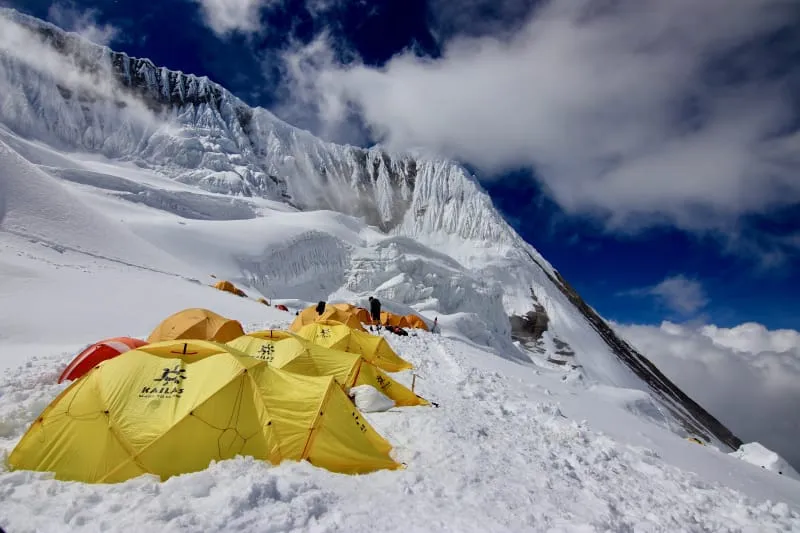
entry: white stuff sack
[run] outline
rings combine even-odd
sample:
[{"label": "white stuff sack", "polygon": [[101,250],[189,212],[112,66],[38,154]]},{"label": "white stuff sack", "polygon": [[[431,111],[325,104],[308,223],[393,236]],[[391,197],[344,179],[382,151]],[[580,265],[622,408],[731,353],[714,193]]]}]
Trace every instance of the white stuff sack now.
[{"label": "white stuff sack", "polygon": [[395,406],[395,402],[373,387],[369,385],[359,385],[361,386],[352,387],[350,391],[350,397],[352,397],[358,409],[364,412],[372,412],[385,411]]}]

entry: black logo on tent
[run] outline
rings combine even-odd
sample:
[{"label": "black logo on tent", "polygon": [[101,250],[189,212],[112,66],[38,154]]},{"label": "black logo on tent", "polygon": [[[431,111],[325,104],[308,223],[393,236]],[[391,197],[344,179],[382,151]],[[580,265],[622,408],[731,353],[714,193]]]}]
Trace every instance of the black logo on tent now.
[{"label": "black logo on tent", "polygon": [[268,362],[272,362],[274,359],[275,346],[271,343],[265,343],[260,347],[259,352],[260,358]]},{"label": "black logo on tent", "polygon": [[379,374],[376,378],[377,383],[380,385],[381,390],[387,390],[390,386],[391,388],[391,382],[387,379],[380,375]]},{"label": "black logo on tent", "polygon": [[320,330],[320,336],[324,338],[329,338],[331,335],[331,330],[328,328],[324,328]]},{"label": "black logo on tent", "polygon": [[159,384],[152,386],[145,385],[140,392],[139,398],[171,398],[180,397],[184,391],[183,386],[183,381],[187,379],[186,370],[178,364],[171,368],[164,368],[160,376],[153,378],[153,381]]},{"label": "black logo on tent", "polygon": [[351,412],[351,414],[357,427],[359,428],[362,433],[366,433],[366,426],[361,420],[359,414],[358,414],[354,411],[355,412]]},{"label": "black logo on tent", "polygon": [[179,365],[177,365],[172,369],[164,368],[161,377],[153,379],[154,381],[175,382],[179,382],[182,380],[186,379],[186,370]]}]

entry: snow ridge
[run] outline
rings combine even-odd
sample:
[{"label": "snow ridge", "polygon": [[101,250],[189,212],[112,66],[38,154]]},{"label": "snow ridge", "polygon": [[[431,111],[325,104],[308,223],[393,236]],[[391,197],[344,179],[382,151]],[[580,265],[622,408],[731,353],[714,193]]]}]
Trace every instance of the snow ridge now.
[{"label": "snow ridge", "polygon": [[[263,108],[252,108],[208,78],[176,72],[155,65],[148,59],[138,59],[84,41],[49,24],[10,10],[1,10],[0,15],[12,16],[54,51],[68,67],[104,73],[114,81],[109,91],[90,91],[91,83],[77,88],[66,87],[53,71],[44,71],[17,55],[0,53],[0,83],[25,89],[5,93],[0,111],[0,119],[17,132],[65,149],[99,152],[111,158],[127,160],[147,168],[157,169],[181,182],[196,185],[208,191],[288,201],[303,209],[329,209],[361,217],[385,231],[402,226],[402,233],[414,237],[436,231],[470,240],[519,246],[521,240],[493,209],[488,195],[461,166],[444,159],[424,159],[408,154],[390,154],[378,146],[369,150],[323,142],[307,132],[288,125]],[[151,121],[137,120],[120,112],[127,104],[126,95],[142,99],[151,113]]]},{"label": "snow ridge", "polygon": [[330,294],[343,284],[347,270],[350,265],[351,247],[344,242],[326,233],[312,230],[285,240],[277,246],[273,246],[266,250],[263,257],[242,257],[238,259],[245,279],[248,283],[273,298],[298,298],[314,301],[321,294]]},{"label": "snow ridge", "polygon": [[[177,72],[87,42],[52,25],[7,9],[0,11],[0,87],[11,89],[0,91],[0,122],[20,135],[66,151],[98,153],[115,160],[127,162],[212,193],[280,201],[302,210],[331,210],[357,217],[398,239],[385,243],[379,261],[360,261],[357,251],[329,236],[309,233],[264,251],[264,255],[243,255],[236,257],[241,273],[253,286],[311,296],[369,291],[422,310],[475,314],[486,328],[489,343],[508,342],[510,330],[508,315],[524,315],[539,302],[551,320],[548,336],[568,344],[588,377],[603,383],[653,392],[690,432],[713,437],[735,449],[738,440],[707,412],[683,394],[647,360],[624,345],[608,327],[565,283],[552,266],[506,223],[474,176],[452,161],[414,154],[391,154],[379,146],[367,149],[327,143],[282,121],[263,108],[252,108],[210,79]],[[145,205],[177,211],[168,196],[147,190],[120,192]],[[414,259],[414,246],[404,237],[446,253],[458,266],[443,260]],[[205,204],[178,215],[207,219]],[[231,218],[249,218],[250,212],[231,211]]]}]

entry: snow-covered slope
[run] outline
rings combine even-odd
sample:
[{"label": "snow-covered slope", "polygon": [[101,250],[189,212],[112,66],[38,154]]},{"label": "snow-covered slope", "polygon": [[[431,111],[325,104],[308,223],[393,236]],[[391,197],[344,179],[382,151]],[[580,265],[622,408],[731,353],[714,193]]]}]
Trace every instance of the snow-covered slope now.
[{"label": "snow-covered slope", "polygon": [[97,256],[161,271],[185,270],[185,266],[133,234],[128,226],[97,211],[88,203],[75,195],[60,182],[26,160],[0,140],[0,224],[3,230],[59,250],[74,249],[86,254]]},{"label": "snow-covered slope", "polygon": [[[362,476],[337,475],[302,462],[271,466],[242,457],[160,483],[145,476],[115,486],[57,482],[45,473],[0,470],[0,526],[7,531],[302,531],[773,531],[800,530],[800,481],[726,454],[737,440],[618,337],[533,248],[507,226],[475,180],[450,161],[325,144],[262,111],[249,109],[217,85],[88,45],[79,69],[60,53],[71,40],[56,28],[25,19],[51,40],[28,56],[7,44],[26,38],[0,19],[0,303],[0,460],[9,453],[38,414],[67,385],[55,383],[65,364],[85,345],[113,335],[144,337],[165,317],[185,307],[205,307],[242,322],[246,330],[287,327],[299,307],[322,299],[364,302],[369,294],[378,294],[387,309],[440,318],[441,335],[417,331],[407,338],[383,333],[395,349],[416,366],[416,391],[440,406],[364,413],[408,468]],[[221,278],[231,280],[250,296],[244,299],[208,286]],[[261,296],[290,305],[289,314],[254,301]],[[122,69],[114,76],[101,75],[103,54]],[[687,433],[709,437],[707,447],[686,440]],[[99,76],[94,84],[80,78],[87,69]],[[410,371],[393,376],[411,386]]]},{"label": "snow-covered slope", "polygon": [[107,206],[136,236],[170,256],[147,263],[179,262],[170,272],[199,279],[211,273],[242,282],[268,296],[313,301],[324,298],[363,298],[371,292],[399,306],[411,306],[430,317],[438,314],[459,316],[460,335],[518,361],[540,358],[576,366],[589,381],[650,392],[686,432],[735,450],[741,442],[700,406],[687,397],[642,356],[617,336],[533,247],[523,241],[503,219],[475,178],[455,163],[421,154],[390,154],[378,146],[368,150],[324,142],[285,123],[264,109],[253,109],[211,80],[173,71],[81,40],[41,21],[5,9],[0,14],[0,88],[0,122],[8,129],[0,134],[15,153],[76,189],[90,193],[93,204]]},{"label": "snow-covered slope", "polygon": [[791,478],[800,481],[800,474],[782,457],[775,452],[765,447],[761,444],[757,442],[743,444],[737,451],[729,453],[731,456],[736,457],[742,460],[768,470]]},{"label": "snow-covered slope", "polygon": [[[438,403],[438,408],[396,408],[364,415],[393,444],[395,457],[408,465],[405,470],[358,476],[337,475],[305,463],[285,463],[275,467],[245,457],[217,463],[203,471],[175,477],[163,483],[145,475],[121,484],[99,485],[55,481],[47,473],[0,470],[0,527],[10,533],[153,530],[167,532],[365,532],[379,530],[389,532],[698,531],[794,531],[800,529],[800,482],[747,463],[714,448],[690,443],[668,430],[668,417],[650,405],[643,392],[563,382],[561,369],[524,367],[459,338],[457,328],[464,316],[450,316],[441,336],[422,332],[403,338],[386,333],[390,345],[417,367],[416,392]],[[14,304],[0,307],[0,363],[19,358],[0,377],[0,456],[8,453],[44,407],[67,385],[55,383],[63,367],[84,343],[110,335],[145,336],[160,319],[183,307],[204,306],[240,320],[248,331],[287,327],[294,315],[179,278],[73,252],[43,248],[16,235],[0,232],[0,300]],[[410,386],[411,374],[406,372],[393,376]],[[238,229],[231,226],[230,239],[238,239]]]}]

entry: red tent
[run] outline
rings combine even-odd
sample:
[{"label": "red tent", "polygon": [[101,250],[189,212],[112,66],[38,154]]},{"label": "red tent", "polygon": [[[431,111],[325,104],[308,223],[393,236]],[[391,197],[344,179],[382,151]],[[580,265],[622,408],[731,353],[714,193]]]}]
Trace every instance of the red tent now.
[{"label": "red tent", "polygon": [[99,363],[105,360],[110,359],[127,351],[146,345],[146,341],[128,337],[117,337],[103,340],[89,346],[77,355],[73,360],[64,370],[58,380],[58,384],[65,380],[74,380],[82,376]]},{"label": "red tent", "polygon": [[277,309],[285,311],[288,311],[288,309],[285,305],[281,304],[279,304],[275,306],[276,308]]}]

